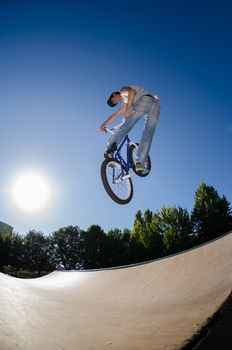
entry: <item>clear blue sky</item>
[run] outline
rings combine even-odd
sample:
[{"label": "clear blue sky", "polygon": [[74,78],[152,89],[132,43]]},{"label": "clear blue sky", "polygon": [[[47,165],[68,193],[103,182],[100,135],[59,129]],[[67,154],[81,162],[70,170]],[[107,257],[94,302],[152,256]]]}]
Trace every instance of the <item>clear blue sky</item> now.
[{"label": "clear blue sky", "polygon": [[[195,190],[201,182],[214,186],[220,195],[224,194],[232,203],[232,164],[231,160],[232,140],[232,63],[232,45],[231,41],[232,27],[232,6],[229,0],[174,1],[89,1],[0,1],[0,144],[1,164],[0,187],[0,220],[11,224],[16,232],[25,233],[32,228],[48,234],[61,227],[68,225],[77,225],[84,229],[93,224],[99,224],[106,232],[111,228],[132,228],[136,211],[149,209],[155,211],[164,206],[179,205],[192,211]],[[98,132],[99,125],[113,112],[106,104],[108,94],[126,84],[137,85],[159,93],[161,104],[161,114],[151,151],[152,171],[149,177],[141,179],[133,176],[134,196],[133,201],[124,207],[114,203],[105,192],[100,179],[100,168],[107,136]],[[13,178],[19,173],[29,169],[42,172],[52,185],[53,191],[51,203],[45,212],[30,214],[21,212],[12,202],[8,189]],[[131,134],[135,140],[139,140],[142,127],[141,122]]]}]

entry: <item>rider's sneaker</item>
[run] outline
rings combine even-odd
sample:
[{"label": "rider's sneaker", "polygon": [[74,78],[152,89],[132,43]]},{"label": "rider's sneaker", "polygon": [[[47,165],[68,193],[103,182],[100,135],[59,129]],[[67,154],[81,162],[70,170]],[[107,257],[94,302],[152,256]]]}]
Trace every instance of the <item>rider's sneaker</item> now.
[{"label": "rider's sneaker", "polygon": [[117,149],[117,146],[115,141],[110,147],[111,148],[106,149],[106,152],[105,150],[104,155],[105,159],[113,158],[114,153]]},{"label": "rider's sneaker", "polygon": [[137,162],[135,168],[135,169],[138,174],[145,175],[149,173],[149,170],[145,167],[144,166],[142,163]]},{"label": "rider's sneaker", "polygon": [[107,150],[104,152],[104,157],[105,159],[109,159],[113,158],[113,156],[114,152]]}]

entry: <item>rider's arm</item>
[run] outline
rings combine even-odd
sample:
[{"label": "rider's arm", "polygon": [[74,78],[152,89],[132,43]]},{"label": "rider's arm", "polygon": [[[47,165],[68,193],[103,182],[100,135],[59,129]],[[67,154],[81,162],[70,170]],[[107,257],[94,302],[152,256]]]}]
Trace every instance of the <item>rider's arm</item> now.
[{"label": "rider's arm", "polygon": [[122,114],[125,113],[126,109],[126,104],[122,104],[124,105],[116,112],[107,118],[107,120],[100,126],[99,131],[104,131],[106,126],[111,123],[118,117]]}]

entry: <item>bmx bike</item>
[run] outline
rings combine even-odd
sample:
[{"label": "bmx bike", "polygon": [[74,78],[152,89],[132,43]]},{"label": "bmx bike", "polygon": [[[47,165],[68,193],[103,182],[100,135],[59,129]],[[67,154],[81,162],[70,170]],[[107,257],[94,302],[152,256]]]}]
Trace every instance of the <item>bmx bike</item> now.
[{"label": "bmx bike", "polygon": [[[131,168],[135,174],[141,177],[145,177],[149,174],[151,167],[151,160],[149,155],[145,165],[146,173],[141,173],[136,171],[136,157],[139,144],[131,141],[128,134],[119,145],[112,158],[108,158],[103,161],[101,167],[101,178],[105,189],[107,193],[116,203],[121,204],[126,204],[130,202],[133,196],[133,185],[130,170]],[[123,123],[123,122],[110,129],[105,127],[105,132],[110,132],[108,133],[114,134],[116,129],[120,127]],[[123,150],[124,152],[123,156],[122,154]]]}]

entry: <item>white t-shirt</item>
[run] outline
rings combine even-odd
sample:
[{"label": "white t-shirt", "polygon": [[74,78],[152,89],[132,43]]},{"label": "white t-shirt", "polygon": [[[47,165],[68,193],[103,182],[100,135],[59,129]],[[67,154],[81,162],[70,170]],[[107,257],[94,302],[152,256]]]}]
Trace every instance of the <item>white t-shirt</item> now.
[{"label": "white t-shirt", "polygon": [[[159,98],[155,93],[147,91],[146,89],[138,87],[133,85],[129,85],[129,87],[130,87],[136,91],[135,100],[134,98],[133,104],[136,103],[137,100],[144,95],[149,94],[153,96],[158,102]],[[127,104],[128,102],[128,92],[126,91],[121,91],[120,94],[122,98],[122,101]]]}]

